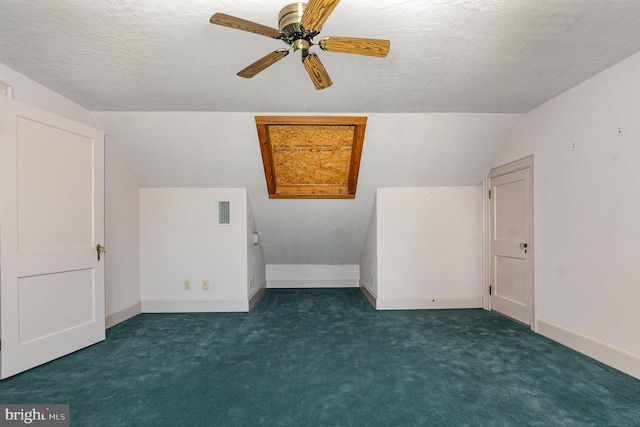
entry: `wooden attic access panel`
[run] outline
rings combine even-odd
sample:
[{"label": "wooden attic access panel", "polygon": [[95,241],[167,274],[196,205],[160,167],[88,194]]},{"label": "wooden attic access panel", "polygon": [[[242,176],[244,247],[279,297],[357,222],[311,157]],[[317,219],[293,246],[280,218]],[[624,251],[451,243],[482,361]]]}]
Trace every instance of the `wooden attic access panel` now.
[{"label": "wooden attic access panel", "polygon": [[363,142],[367,117],[328,116],[255,116],[268,191],[270,198],[355,198]]}]

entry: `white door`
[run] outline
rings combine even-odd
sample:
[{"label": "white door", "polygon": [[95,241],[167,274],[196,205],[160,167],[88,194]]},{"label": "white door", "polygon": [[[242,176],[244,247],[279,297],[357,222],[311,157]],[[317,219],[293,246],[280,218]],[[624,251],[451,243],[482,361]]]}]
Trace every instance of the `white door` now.
[{"label": "white door", "polygon": [[533,307],[532,228],[533,209],[532,196],[532,159],[528,158],[492,170],[489,176],[490,200],[490,283],[489,294],[491,309],[528,325],[532,325]]},{"label": "white door", "polygon": [[102,340],[105,335],[104,254],[98,262],[97,245],[104,243],[104,134],[100,131],[5,98],[0,99],[0,377],[5,378]]}]

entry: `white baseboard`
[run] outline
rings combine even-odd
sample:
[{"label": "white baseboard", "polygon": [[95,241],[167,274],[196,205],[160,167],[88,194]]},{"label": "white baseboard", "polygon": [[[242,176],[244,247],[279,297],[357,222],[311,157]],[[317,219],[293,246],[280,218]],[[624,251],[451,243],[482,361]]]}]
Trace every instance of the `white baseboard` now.
[{"label": "white baseboard", "polygon": [[266,288],[262,287],[257,290],[254,294],[249,297],[249,312],[254,307],[256,303],[260,300],[266,291]]},{"label": "white baseboard", "polygon": [[411,298],[387,299],[376,297],[376,310],[405,310],[428,309],[453,309],[482,308],[482,295],[475,297],[453,298]]},{"label": "white baseboard", "polygon": [[359,287],[358,279],[336,279],[334,280],[271,280],[267,281],[267,287],[270,288],[338,288]]},{"label": "white baseboard", "polygon": [[377,297],[370,291],[365,287],[361,285],[360,289],[363,294],[366,298],[372,305],[375,309],[376,307],[376,301]]},{"label": "white baseboard", "polygon": [[537,322],[536,332],[559,343],[564,345],[612,367],[636,378],[640,379],[640,356],[634,354],[594,339],[574,331],[544,320],[538,319]]},{"label": "white baseboard", "polygon": [[249,312],[249,302],[246,298],[241,300],[231,300],[227,301],[209,300],[191,301],[193,300],[142,300],[142,313],[165,313],[188,312]]},{"label": "white baseboard", "polygon": [[139,314],[142,312],[141,307],[141,303],[142,302],[138,301],[134,303],[107,314],[105,318],[105,328],[107,329],[113,327],[113,326]]}]

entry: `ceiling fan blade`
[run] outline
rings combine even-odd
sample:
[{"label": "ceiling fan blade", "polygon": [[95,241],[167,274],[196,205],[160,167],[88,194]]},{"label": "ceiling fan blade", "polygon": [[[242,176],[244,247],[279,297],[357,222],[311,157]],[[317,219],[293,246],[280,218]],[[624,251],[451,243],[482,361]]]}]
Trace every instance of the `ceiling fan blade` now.
[{"label": "ceiling fan blade", "polygon": [[320,60],[316,54],[311,53],[303,59],[303,64],[307,71],[316,89],[319,90],[330,87],[333,84],[326,70],[322,64]]},{"label": "ceiling fan blade", "polygon": [[279,30],[272,28],[246,20],[221,13],[215,13],[210,19],[210,23],[249,32],[260,35],[262,35],[276,39],[282,38]]},{"label": "ceiling fan blade", "polygon": [[390,41],[386,40],[358,38],[338,37],[323,37],[319,42],[321,49],[328,51],[364,55],[383,58],[388,54],[390,46]]},{"label": "ceiling fan blade", "polygon": [[325,22],[338,4],[340,0],[309,0],[303,14],[300,24],[307,30],[319,32]]},{"label": "ceiling fan blade", "polygon": [[245,78],[251,78],[257,74],[275,63],[281,59],[288,55],[289,51],[285,49],[280,49],[266,55],[264,57],[253,63],[237,73],[238,76]]}]

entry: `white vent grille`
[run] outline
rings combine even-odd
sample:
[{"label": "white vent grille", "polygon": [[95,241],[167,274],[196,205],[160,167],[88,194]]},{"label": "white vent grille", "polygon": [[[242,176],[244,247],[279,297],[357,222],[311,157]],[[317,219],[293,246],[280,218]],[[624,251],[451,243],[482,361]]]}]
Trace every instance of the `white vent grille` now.
[{"label": "white vent grille", "polygon": [[230,201],[218,201],[218,225],[227,225],[231,224],[230,209]]}]

